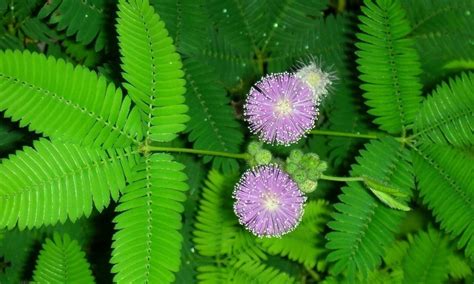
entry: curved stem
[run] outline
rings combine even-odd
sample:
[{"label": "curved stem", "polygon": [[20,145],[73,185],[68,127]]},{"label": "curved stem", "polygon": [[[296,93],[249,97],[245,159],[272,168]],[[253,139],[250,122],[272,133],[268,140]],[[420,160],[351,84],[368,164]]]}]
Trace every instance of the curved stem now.
[{"label": "curved stem", "polygon": [[341,132],[335,131],[317,130],[314,130],[310,131],[310,134],[319,135],[331,136],[346,137],[356,138],[367,139],[377,139],[382,137],[374,134],[363,134],[355,133]]},{"label": "curved stem", "polygon": [[363,178],[361,177],[344,177],[328,176],[323,174],[320,178],[322,180],[335,181],[342,182],[359,181],[363,181]]},{"label": "curved stem", "polygon": [[231,153],[215,151],[205,150],[196,149],[184,148],[169,147],[153,146],[146,146],[146,151],[151,152],[171,152],[188,153],[202,155],[217,156],[231,158],[248,160],[251,156],[247,153]]},{"label": "curved stem", "polygon": [[304,266],[306,270],[311,277],[318,282],[321,280],[320,276],[314,271],[309,268],[305,266]]}]

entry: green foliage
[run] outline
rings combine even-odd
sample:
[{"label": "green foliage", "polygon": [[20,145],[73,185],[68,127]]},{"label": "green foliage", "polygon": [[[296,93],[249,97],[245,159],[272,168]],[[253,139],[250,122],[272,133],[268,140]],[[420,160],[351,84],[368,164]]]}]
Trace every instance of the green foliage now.
[{"label": "green foliage", "polygon": [[360,78],[364,83],[360,86],[365,92],[363,96],[367,99],[366,103],[370,108],[367,112],[378,117],[374,121],[380,128],[390,133],[400,133],[411,127],[417,113],[421,99],[421,86],[417,77],[421,72],[418,56],[415,49],[413,40],[406,38],[410,31],[409,23],[405,16],[405,12],[397,1],[385,1],[379,0],[375,3],[371,1],[365,1],[365,6],[361,8],[365,16],[359,16],[361,23],[359,27],[363,33],[358,33],[357,36],[360,42],[356,44],[358,48],[358,69],[362,72]]},{"label": "green foliage", "polygon": [[459,0],[455,1],[447,0],[419,0],[415,1],[407,0],[401,0],[402,4],[406,12],[412,27],[409,37],[415,40],[417,49],[421,60],[423,71],[421,75],[423,82],[429,85],[436,84],[441,77],[454,71],[448,68],[450,64],[460,60],[467,61],[472,61],[474,57],[473,38],[470,29],[474,24],[474,2],[470,0]]},{"label": "green foliage", "polygon": [[466,255],[474,259],[474,212],[473,208],[474,194],[474,182],[471,175],[474,171],[474,157],[470,151],[443,145],[431,145],[426,143],[413,146],[413,159],[415,172],[418,180],[420,193],[424,203],[432,210],[437,218],[441,223],[441,227],[451,234],[455,237],[460,237],[458,244],[459,248],[466,247]]},{"label": "green foliage", "polygon": [[167,142],[173,140],[179,132],[185,129],[184,123],[190,119],[186,114],[188,107],[184,104],[185,82],[183,78],[182,63],[168,34],[161,19],[146,2],[138,1],[121,1],[119,7],[117,28],[122,61],[123,76],[127,82],[124,85],[133,101],[141,110],[146,126],[146,138],[154,141]]},{"label": "green foliage", "polygon": [[105,0],[85,0],[79,1],[57,0],[50,0],[52,1],[47,1],[39,13],[38,18],[40,19],[49,18],[49,24],[57,24],[57,29],[65,31],[67,36],[76,35],[76,40],[82,44],[85,45],[89,44],[95,40],[94,46],[96,51],[99,51],[105,47],[106,36],[105,31],[105,24],[107,17],[106,4],[111,1]]},{"label": "green foliage", "polygon": [[[243,137],[240,126],[234,117],[234,110],[231,108],[229,99],[226,97],[225,90],[219,85],[213,69],[193,59],[190,58],[184,61],[184,68],[188,85],[186,97],[190,108],[189,114],[194,119],[188,123],[189,140],[194,142],[194,148],[198,149],[213,150],[228,152],[239,152]],[[225,173],[229,173],[236,172],[239,167],[237,162],[233,159],[228,159],[217,157],[213,159],[213,168],[220,169]],[[206,156],[203,161],[210,161],[212,157]]]},{"label": "green foliage", "polygon": [[170,283],[174,281],[175,277],[173,273],[179,271],[182,238],[180,231],[182,225],[180,213],[184,210],[182,203],[186,198],[185,191],[189,188],[186,183],[187,177],[182,171],[185,166],[174,161],[172,156],[167,154],[153,154],[142,158],[134,170],[128,186],[124,190],[119,204],[115,209],[119,214],[114,220],[116,231],[114,237],[112,257],[111,261],[114,265],[112,271],[116,274],[113,280],[119,283],[142,282],[165,282]]},{"label": "green foliage", "polygon": [[10,118],[14,121],[20,121],[20,126],[28,125],[30,130],[40,132],[54,139],[86,145],[100,146],[104,148],[119,147],[126,147],[143,139],[138,110],[131,106],[131,100],[127,97],[122,97],[121,90],[106,82],[105,78],[80,66],[75,67],[69,63],[39,54],[27,52],[12,51],[0,52],[0,79],[0,110],[5,111],[5,116]]},{"label": "green foliage", "polygon": [[271,238],[259,239],[258,241],[265,251],[273,255],[280,254],[278,255],[287,256],[291,260],[293,260],[303,264],[307,267],[312,268],[316,266],[318,260],[321,261],[322,254],[326,252],[323,245],[324,241],[322,235],[323,229],[329,218],[330,209],[327,201],[323,200],[318,200],[316,201],[311,201],[305,205],[304,214],[302,221],[294,231],[280,238]]},{"label": "green foliage", "polygon": [[432,95],[425,100],[416,119],[414,129],[416,136],[431,143],[442,144],[450,144],[459,147],[469,146],[473,144],[474,138],[474,133],[471,126],[474,125],[474,97],[471,92],[474,88],[474,73],[468,74],[462,74],[460,77],[450,80],[448,84],[444,83],[435,90]]},{"label": "green foliage", "polygon": [[[260,245],[256,237],[243,229],[238,223],[232,209],[232,204],[228,202],[231,196],[236,178],[223,176],[216,171],[210,171],[203,190],[195,225],[194,240],[197,251],[202,255],[207,257],[212,264],[203,263],[197,267],[198,274],[197,278],[200,283],[247,283],[251,281],[258,283],[291,283],[295,281],[285,273],[274,267],[267,265],[263,262],[269,257],[262,251],[268,249],[273,254],[298,256],[302,254],[298,245],[288,239],[280,245],[274,243],[281,248],[269,248],[272,243]],[[318,226],[317,222],[324,217],[316,216],[314,211],[310,210],[310,214],[307,218],[307,226]],[[303,262],[310,262],[314,260],[299,256]],[[310,253],[303,255],[310,258],[314,256],[314,249]],[[324,209],[315,209],[321,214],[325,215]],[[312,239],[309,243],[315,246],[317,240]],[[293,232],[293,238],[302,234]],[[304,239],[309,240],[309,236]]]},{"label": "green foliage", "polygon": [[277,269],[269,267],[257,261],[243,261],[235,260],[223,267],[213,266],[202,266],[197,270],[201,273],[197,277],[198,283],[204,284],[223,283],[230,283],[234,284],[245,283],[256,283],[260,284],[273,283],[278,284],[295,283],[295,279],[291,278],[286,274],[282,273]]},{"label": "green foliage", "polygon": [[34,148],[26,147],[23,151],[11,156],[0,165],[0,227],[12,228],[18,223],[20,229],[64,222],[68,218],[73,221],[83,215],[89,216],[93,206],[100,211],[110,203],[110,198],[117,200],[120,192],[125,186],[125,173],[130,171],[131,167],[135,164],[136,154],[128,150],[105,151],[95,148],[83,147],[73,144],[52,143],[46,140],[40,140],[34,143]]},{"label": "green foliage", "polygon": [[18,283],[25,279],[25,277],[29,279],[30,270],[32,265],[31,261],[37,258],[37,254],[41,245],[47,237],[52,237],[54,233],[73,235],[81,246],[85,246],[92,234],[92,224],[91,219],[82,218],[73,223],[69,221],[63,224],[58,224],[54,226],[48,226],[37,229],[21,231],[17,229],[0,231],[0,282],[5,283]]},{"label": "green foliage", "polygon": [[[409,283],[472,282],[474,258],[473,171],[474,79],[472,72],[474,57],[472,32],[474,4],[471,0],[375,0],[359,1],[297,0],[221,0],[82,0],[0,0],[0,112],[17,123],[0,124],[0,235],[0,283],[16,283],[24,281],[55,282],[50,278],[62,268],[79,263],[86,278],[76,281],[71,278],[60,282],[93,282],[91,271],[79,246],[84,247],[98,282],[138,283]],[[295,178],[313,177],[300,188],[310,190],[302,222],[294,231],[280,238],[258,239],[239,224],[232,207],[232,192],[244,163],[224,154],[238,154],[253,139],[242,119],[242,104],[251,85],[266,73],[292,71],[311,60],[336,79],[320,107],[315,134],[289,147],[264,146],[247,162],[250,167],[257,162],[276,162],[289,171],[302,166],[301,161],[283,164],[293,150],[320,158],[326,171],[299,171]],[[80,243],[56,235],[41,251],[36,272],[32,274],[41,243],[55,232],[66,232]],[[199,154],[193,158],[186,154],[155,153],[163,149]],[[340,192],[336,180],[352,180]],[[373,114],[377,126],[367,123]],[[112,246],[112,263],[106,262]],[[222,157],[210,156],[221,151]]]},{"label": "green foliage", "polygon": [[67,234],[61,237],[59,234],[55,234],[53,240],[47,239],[39,255],[33,277],[34,281],[40,283],[94,283],[94,279],[90,270],[90,266],[85,257],[85,253],[81,249],[77,241],[71,239]]},{"label": "green foliage", "polygon": [[0,155],[3,153],[8,151],[13,148],[16,143],[23,138],[24,134],[24,133],[21,132],[13,128],[13,127],[1,120],[0,121]]},{"label": "green foliage", "polygon": [[448,244],[446,239],[442,237],[439,233],[433,230],[428,230],[428,232],[422,232],[418,235],[414,237],[407,254],[403,262],[404,279],[404,283],[444,283],[448,275],[448,257],[449,251],[447,247]]},{"label": "green foliage", "polygon": [[[394,234],[397,230],[404,213],[387,208],[375,198],[359,182],[352,182],[342,189],[343,194],[339,196],[340,203],[334,205],[338,213],[334,213],[334,221],[329,222],[329,227],[334,230],[327,235],[328,242],[327,247],[332,250],[327,259],[336,263],[332,271],[338,273],[345,271],[349,278],[354,278],[357,271],[365,275],[380,264],[385,246],[391,243],[394,239]],[[394,185],[407,195],[411,195],[411,191],[414,187],[414,183],[409,152],[393,139],[387,138],[380,141],[374,141],[367,145],[365,150],[361,151],[361,155],[357,160],[359,165],[354,165],[351,172],[352,176],[366,175]]]}]

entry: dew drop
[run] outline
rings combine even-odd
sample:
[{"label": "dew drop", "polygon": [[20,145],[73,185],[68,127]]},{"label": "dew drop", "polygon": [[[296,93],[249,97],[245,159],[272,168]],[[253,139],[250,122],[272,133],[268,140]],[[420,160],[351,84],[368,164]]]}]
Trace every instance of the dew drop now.
[{"label": "dew drop", "polygon": [[304,48],[306,49],[309,49],[309,46],[307,45],[306,44]]},{"label": "dew drop", "polygon": [[278,26],[278,23],[274,23],[273,26],[275,28],[279,27]]},{"label": "dew drop", "polygon": [[193,254],[195,252],[195,248],[193,247],[191,247],[190,250]]},{"label": "dew drop", "polygon": [[222,11],[223,13],[227,13],[227,9],[224,8]]},{"label": "dew drop", "polygon": [[85,18],[88,18],[88,14],[85,14]]},{"label": "dew drop", "polygon": [[268,35],[265,33],[264,32],[262,36],[265,37]]},{"label": "dew drop", "polygon": [[466,16],[470,16],[471,14],[470,10],[466,10],[465,13]]}]

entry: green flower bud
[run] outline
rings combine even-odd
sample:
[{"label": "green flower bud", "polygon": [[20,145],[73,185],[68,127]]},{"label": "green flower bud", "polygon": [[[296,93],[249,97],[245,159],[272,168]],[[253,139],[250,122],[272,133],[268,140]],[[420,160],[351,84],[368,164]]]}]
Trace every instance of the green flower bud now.
[{"label": "green flower bud", "polygon": [[306,172],[302,170],[298,170],[293,174],[291,175],[295,181],[296,182],[299,184],[303,183],[307,178]]},{"label": "green flower bud", "polygon": [[317,167],[317,171],[320,173],[322,173],[327,170],[328,167],[327,162],[323,161],[321,161]]},{"label": "green flower bud", "polygon": [[269,164],[271,162],[272,158],[272,153],[268,150],[267,150],[262,149],[258,151],[255,156],[256,163],[259,165],[265,164]]},{"label": "green flower bud", "polygon": [[286,164],[286,172],[290,174],[296,173],[294,172],[298,170],[298,168],[299,168],[297,164],[293,163],[292,164],[291,162]]},{"label": "green flower bud", "polygon": [[289,159],[290,161],[294,163],[296,163],[300,162],[304,155],[304,153],[300,150],[293,150],[290,152]]},{"label": "green flower bud", "polygon": [[321,172],[317,170],[309,170],[308,173],[308,178],[314,181],[318,180],[320,178],[321,174]]},{"label": "green flower bud", "polygon": [[253,141],[254,142],[250,142],[247,148],[249,154],[254,155],[256,155],[260,149],[261,149],[263,144],[261,142]]},{"label": "green flower bud", "polygon": [[316,190],[317,186],[317,181],[313,181],[308,179],[301,183],[298,184],[301,191],[305,193],[310,193]]}]

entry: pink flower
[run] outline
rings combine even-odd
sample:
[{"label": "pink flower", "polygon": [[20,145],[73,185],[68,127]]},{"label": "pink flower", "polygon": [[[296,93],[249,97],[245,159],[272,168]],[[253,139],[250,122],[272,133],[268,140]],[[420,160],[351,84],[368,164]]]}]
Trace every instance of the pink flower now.
[{"label": "pink flower", "polygon": [[270,237],[281,236],[291,231],[298,225],[301,220],[303,212],[303,208],[306,198],[303,193],[299,190],[297,184],[292,180],[288,174],[283,171],[276,165],[265,165],[256,167],[245,172],[236,186],[233,196],[236,200],[234,204],[234,211],[239,219],[239,222],[254,234],[260,237]]},{"label": "pink flower", "polygon": [[318,110],[315,104],[311,87],[300,79],[295,75],[287,73],[280,73],[266,76],[253,87],[251,89],[244,107],[245,118],[249,123],[251,131],[259,136],[259,138],[266,142],[287,145],[298,141],[308,131],[313,128],[316,118]]}]

